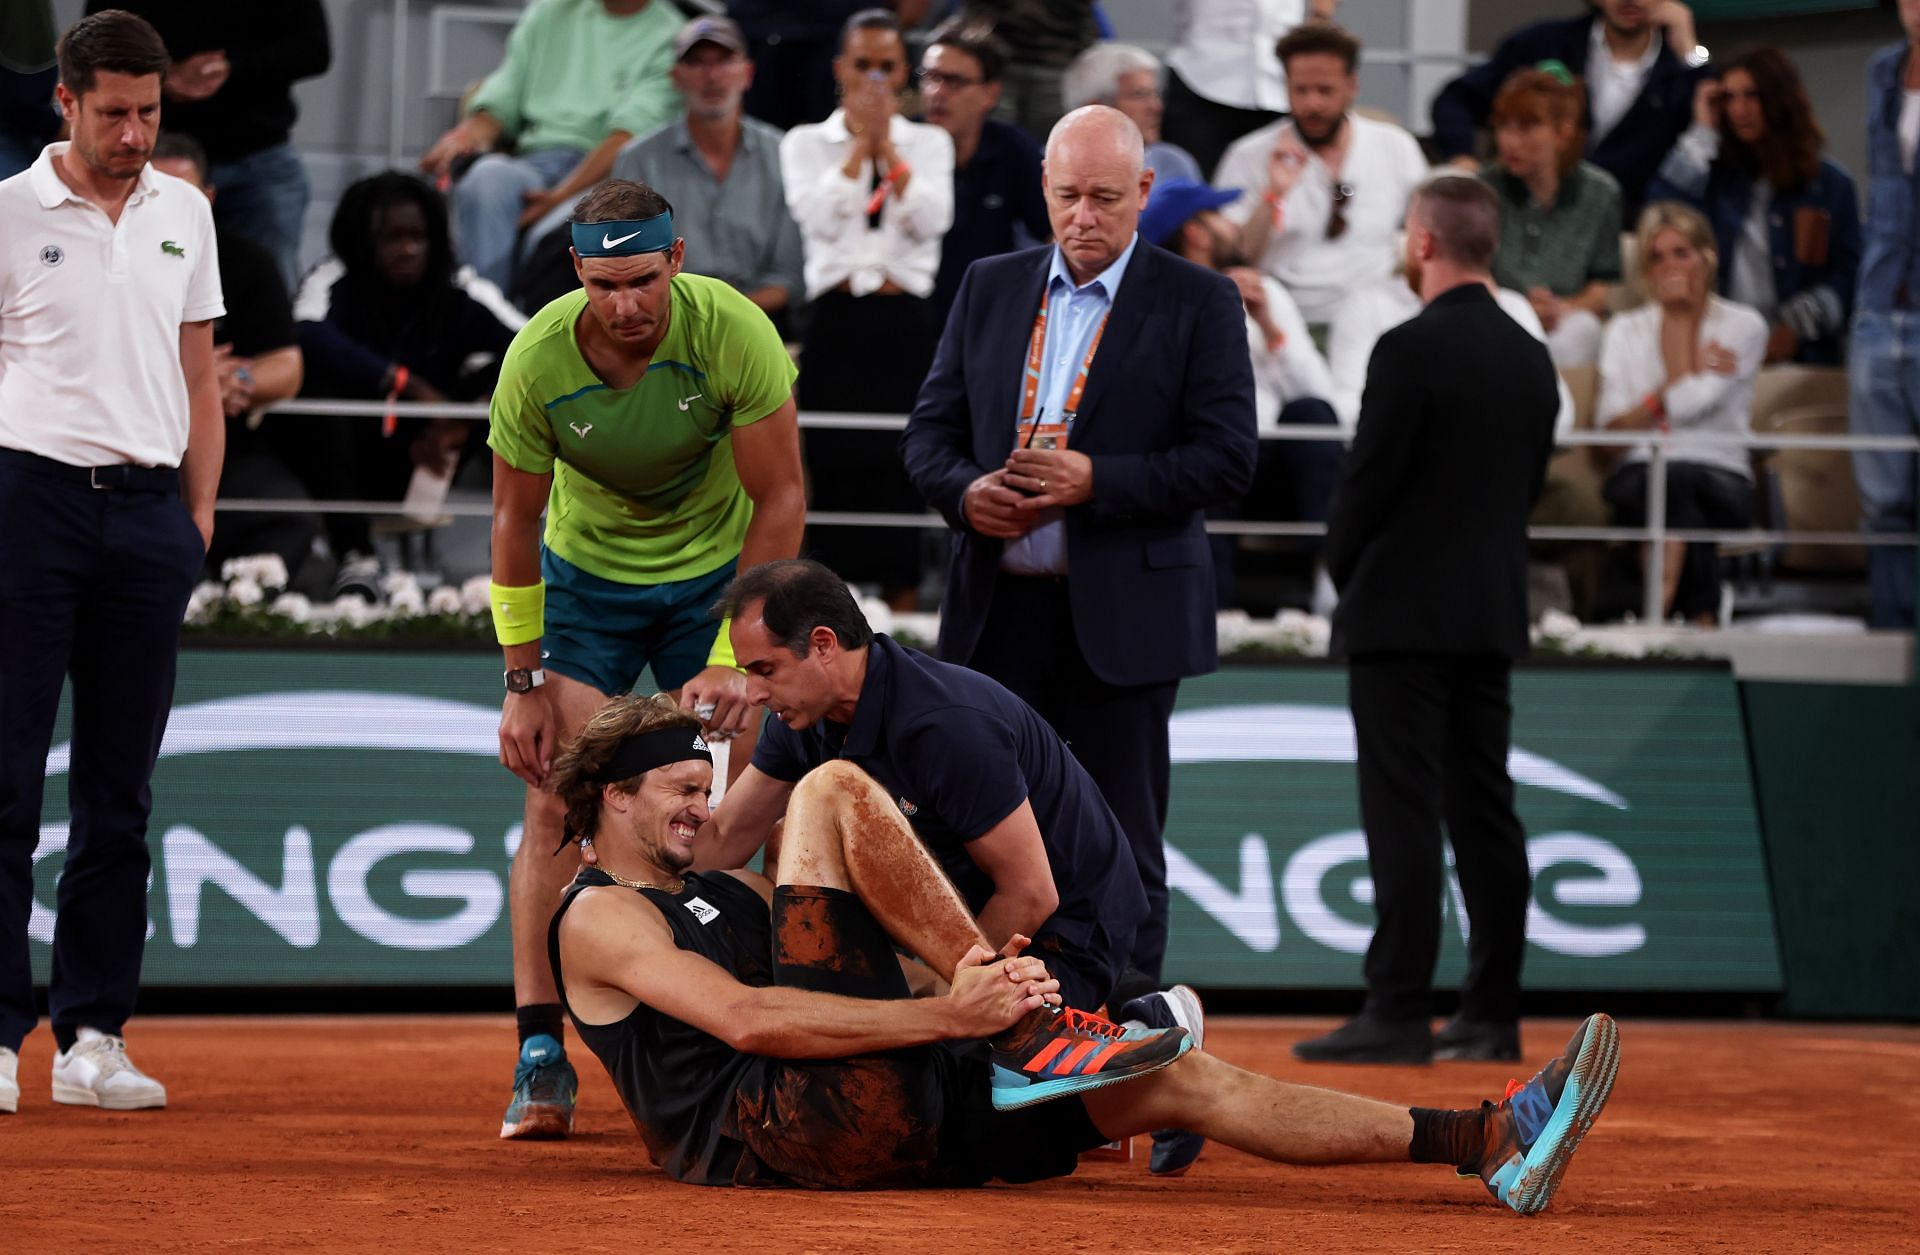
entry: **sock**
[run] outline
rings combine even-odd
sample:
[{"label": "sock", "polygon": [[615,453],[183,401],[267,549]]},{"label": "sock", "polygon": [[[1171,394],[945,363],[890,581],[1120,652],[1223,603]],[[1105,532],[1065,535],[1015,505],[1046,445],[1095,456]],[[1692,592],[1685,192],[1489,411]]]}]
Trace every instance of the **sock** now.
[{"label": "sock", "polygon": [[1485,1107],[1465,1110],[1414,1108],[1409,1109],[1415,1125],[1410,1145],[1410,1156],[1413,1162],[1447,1164],[1460,1169],[1475,1166],[1485,1148]]},{"label": "sock", "polygon": [[519,1042],[522,1046],[531,1037],[544,1034],[553,1038],[564,1046],[564,1009],[558,1002],[518,1006],[515,1011]]},{"label": "sock", "polygon": [[77,1041],[77,1026],[54,1024],[53,1031],[58,1051],[65,1052],[71,1050]]}]

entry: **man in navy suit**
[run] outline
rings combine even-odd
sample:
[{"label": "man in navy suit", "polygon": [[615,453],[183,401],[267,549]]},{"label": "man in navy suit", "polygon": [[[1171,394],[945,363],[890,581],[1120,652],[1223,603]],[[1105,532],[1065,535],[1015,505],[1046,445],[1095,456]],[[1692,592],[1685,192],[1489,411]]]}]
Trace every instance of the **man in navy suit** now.
[{"label": "man in navy suit", "polygon": [[1056,245],[981,260],[967,271],[900,447],[910,476],[956,533],[939,639],[940,656],[988,674],[1030,703],[1068,742],[1122,823],[1138,863],[1149,904],[1117,1002],[1157,986],[1166,943],[1168,898],[1162,837],[1169,792],[1168,723],[1179,680],[1217,667],[1212,566],[1203,522],[1206,509],[1237,500],[1251,485],[1257,450],[1251,370],[1241,302],[1233,281],[1138,241],[1136,224],[1151,187],[1137,127],[1111,107],[1087,106],[1064,117],[1049,137],[1042,177]]},{"label": "man in navy suit", "polygon": [[1692,100],[1708,54],[1696,41],[1691,10],[1680,0],[1592,0],[1588,16],[1534,23],[1505,38],[1490,58],[1449,83],[1431,104],[1434,141],[1443,156],[1479,168],[1473,155],[1476,128],[1485,124],[1495,98],[1511,73],[1549,61],[1558,61],[1583,80],[1588,95],[1586,157],[1615,177],[1622,190],[1624,224],[1629,230],[1641,211],[1648,185],[1672,146],[1691,121]]}]

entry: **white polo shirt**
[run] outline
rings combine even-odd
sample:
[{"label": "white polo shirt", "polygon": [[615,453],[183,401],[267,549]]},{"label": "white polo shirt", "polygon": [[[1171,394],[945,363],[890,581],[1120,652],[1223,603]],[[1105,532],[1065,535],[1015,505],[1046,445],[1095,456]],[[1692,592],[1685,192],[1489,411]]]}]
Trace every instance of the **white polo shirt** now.
[{"label": "white polo shirt", "polygon": [[103,210],[74,193],[54,168],[67,143],[49,145],[29,169],[0,183],[0,445],[78,466],[120,465],[179,466],[187,445],[190,412],[179,347],[181,324],[211,320],[224,314],[210,202],[193,185],[146,167],[115,224]]}]

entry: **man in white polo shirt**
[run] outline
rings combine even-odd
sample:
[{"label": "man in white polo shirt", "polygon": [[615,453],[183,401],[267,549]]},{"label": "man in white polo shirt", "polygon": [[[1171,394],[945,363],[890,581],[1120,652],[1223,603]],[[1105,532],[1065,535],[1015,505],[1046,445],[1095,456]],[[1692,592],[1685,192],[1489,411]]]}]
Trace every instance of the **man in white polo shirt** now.
[{"label": "man in white polo shirt", "polygon": [[209,203],[194,187],[149,168],[169,54],[153,27],[122,11],[84,17],[60,40],[58,98],[73,140],[49,146],[30,169],[0,183],[0,1114],[18,1106],[17,1051],[36,1022],[27,936],[47,758],[64,676],[72,676],[73,727],[68,786],[70,813],[52,949],[50,1009],[57,1049],[52,1068],[53,1101],[120,1110],[165,1106],[165,1088],[131,1065],[120,1033],[135,1004],[147,922],[149,784],[170,709],[181,620],[211,533],[225,437],[210,326],[224,312]]}]

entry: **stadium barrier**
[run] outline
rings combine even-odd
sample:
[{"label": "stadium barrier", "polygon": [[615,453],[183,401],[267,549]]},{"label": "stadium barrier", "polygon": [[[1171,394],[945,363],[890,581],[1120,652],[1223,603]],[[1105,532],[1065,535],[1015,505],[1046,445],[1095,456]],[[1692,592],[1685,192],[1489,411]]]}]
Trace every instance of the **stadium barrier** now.
[{"label": "stadium barrier", "polygon": [[[1649,448],[1649,490],[1648,524],[1643,528],[1536,526],[1528,530],[1534,541],[1651,542],[1644,585],[1643,619],[1660,622],[1666,540],[1742,545],[1875,546],[1920,546],[1920,534],[1766,529],[1682,529],[1667,526],[1664,485],[1675,450],[1691,447],[1920,452],[1920,438],[1829,434],[1747,433],[1632,433],[1576,429],[1559,440],[1560,447]],[[485,422],[488,408],[482,403],[434,403],[300,399],[273,406],[269,412],[296,415],[396,416],[442,417]],[[222,498],[219,509],[260,512],[399,514],[405,511],[400,502]],[[806,520],[810,526],[906,527],[945,530],[946,524],[940,515],[849,511],[810,511]],[[1325,535],[1324,523],[1209,519],[1206,530],[1217,535],[1307,537]],[[826,413],[803,413],[799,421],[802,429],[898,431],[906,427],[906,415]],[[1263,440],[1345,441],[1348,437],[1337,429],[1313,425],[1284,425],[1262,435]],[[489,503],[448,501],[436,512],[447,517],[491,517]]]}]

